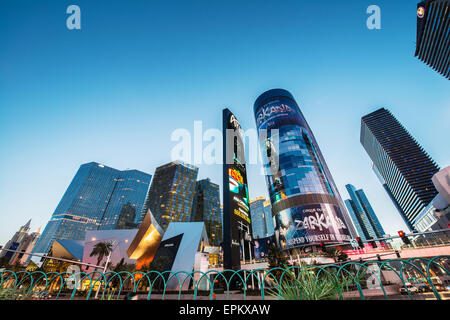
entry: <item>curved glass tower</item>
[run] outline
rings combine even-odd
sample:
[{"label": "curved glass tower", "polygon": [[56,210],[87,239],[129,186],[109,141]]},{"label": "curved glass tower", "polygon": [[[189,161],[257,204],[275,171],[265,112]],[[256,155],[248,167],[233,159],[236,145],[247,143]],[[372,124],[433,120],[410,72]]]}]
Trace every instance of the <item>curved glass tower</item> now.
[{"label": "curved glass tower", "polygon": [[291,93],[282,89],[272,89],[259,96],[254,105],[254,113],[265,166],[266,181],[270,197],[275,226],[275,235],[280,248],[286,249],[308,245],[339,243],[349,242],[351,238],[355,233],[342,201],[312,132]]}]

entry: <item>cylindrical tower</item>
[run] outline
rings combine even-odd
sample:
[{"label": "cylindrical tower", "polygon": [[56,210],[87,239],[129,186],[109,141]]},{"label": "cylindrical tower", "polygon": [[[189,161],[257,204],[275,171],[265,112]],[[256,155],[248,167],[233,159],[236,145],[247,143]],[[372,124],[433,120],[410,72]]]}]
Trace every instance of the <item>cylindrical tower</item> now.
[{"label": "cylindrical tower", "polygon": [[272,207],[277,242],[281,249],[287,249],[309,245],[313,245],[337,243],[348,243],[355,233],[343,203],[312,132],[291,93],[282,89],[272,89],[259,96],[254,105],[254,113],[260,141],[266,177],[266,181]]}]

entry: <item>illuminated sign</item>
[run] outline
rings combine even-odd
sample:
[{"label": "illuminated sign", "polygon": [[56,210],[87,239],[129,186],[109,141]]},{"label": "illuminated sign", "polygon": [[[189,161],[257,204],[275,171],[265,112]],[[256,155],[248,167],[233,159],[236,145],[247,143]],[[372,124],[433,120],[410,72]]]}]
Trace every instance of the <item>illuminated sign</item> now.
[{"label": "illuminated sign", "polygon": [[417,10],[417,15],[419,18],[423,18],[425,14],[425,8],[423,7],[419,7]]},{"label": "illuminated sign", "polygon": [[251,250],[251,220],[245,162],[244,149],[241,127],[235,116],[226,108],[223,113],[223,123],[224,149],[223,180],[224,184],[223,193],[223,237],[224,269],[240,269],[241,260],[248,258],[252,255]]},{"label": "illuminated sign", "polygon": [[234,129],[236,129],[240,130],[241,128],[240,124],[237,119],[236,119],[234,115],[231,115],[230,120],[230,124],[232,125]]},{"label": "illuminated sign", "polygon": [[230,168],[229,171],[230,177],[237,181],[239,184],[243,184],[244,183],[243,178],[240,172],[234,169]]},{"label": "illuminated sign", "polygon": [[257,119],[258,125],[265,121],[269,118],[276,114],[280,113],[284,113],[291,112],[292,110],[289,106],[285,104],[282,104],[278,106],[274,106],[262,107],[260,110],[259,114],[257,115]]}]

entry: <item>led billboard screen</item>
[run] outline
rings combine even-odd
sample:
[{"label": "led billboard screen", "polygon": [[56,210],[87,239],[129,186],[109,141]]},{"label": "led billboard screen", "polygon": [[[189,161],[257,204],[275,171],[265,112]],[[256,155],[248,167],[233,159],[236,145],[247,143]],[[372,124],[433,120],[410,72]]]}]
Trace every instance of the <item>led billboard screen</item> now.
[{"label": "led billboard screen", "polygon": [[225,268],[234,269],[239,269],[241,259],[247,259],[252,255],[251,242],[252,238],[251,231],[251,220],[248,191],[244,151],[243,137],[240,125],[236,118],[228,109],[224,109],[223,114],[223,132],[224,144],[223,183],[224,187],[223,191],[224,211],[223,215],[224,251],[224,264]]},{"label": "led billboard screen", "polygon": [[308,124],[291,94],[285,90],[275,89],[262,94],[255,102],[255,119],[260,139],[260,144],[263,156],[269,165],[265,166],[267,183],[275,224],[275,237],[280,248],[285,249],[313,244],[348,242],[351,238],[350,232],[347,225],[339,195],[318,145]]}]

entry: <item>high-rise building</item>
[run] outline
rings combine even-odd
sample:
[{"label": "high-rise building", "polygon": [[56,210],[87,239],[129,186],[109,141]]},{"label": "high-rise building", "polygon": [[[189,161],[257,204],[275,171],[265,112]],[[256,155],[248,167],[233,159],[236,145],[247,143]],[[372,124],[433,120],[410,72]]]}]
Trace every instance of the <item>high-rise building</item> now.
[{"label": "high-rise building", "polygon": [[21,226],[17,232],[13,236],[6,244],[3,249],[0,253],[0,258],[8,259],[8,263],[12,265],[18,262],[23,264],[22,259],[25,253],[29,252],[34,245],[38,237],[39,239],[39,231],[29,234],[31,222],[31,218],[25,225]]},{"label": "high-rise building", "polygon": [[118,219],[115,229],[136,229],[140,226],[135,222],[136,214],[136,208],[129,202],[128,202],[123,206]]},{"label": "high-rise building", "polygon": [[[117,174],[116,183],[112,195],[108,201],[108,205],[102,218],[100,225],[98,229],[103,230],[111,230],[117,228],[120,215],[123,210],[131,211],[130,205],[136,213],[134,219],[140,219],[136,215],[137,213],[141,213],[150,184],[151,179],[151,175],[137,170],[132,170],[118,171],[117,169]],[[129,222],[134,223],[135,220]]]},{"label": "high-rise building", "polygon": [[30,256],[29,254],[31,253],[39,238],[41,234],[41,229],[40,227],[34,232],[30,233],[23,243],[20,249],[21,253],[20,253],[16,256],[16,260],[13,263],[17,260],[19,264],[24,265],[28,260]]},{"label": "high-rise building", "polygon": [[171,221],[182,222],[187,222],[191,221],[191,215],[197,175],[198,175],[198,168],[180,161],[174,161],[162,166],[158,167],[155,172],[145,203],[142,213],[146,214],[149,208],[162,230],[166,230]]},{"label": "high-rise building", "polygon": [[119,216],[124,205],[128,202],[135,207],[137,212],[141,212],[145,197],[149,187],[151,175],[135,170],[120,171],[95,162],[82,164],[66,191],[34,248],[32,253],[48,253],[55,239],[78,240],[84,240],[85,230],[108,229],[115,229]]},{"label": "high-rise building", "polygon": [[222,220],[220,206],[220,196],[219,185],[211,182],[209,178],[196,181],[195,194],[192,209],[191,222],[204,222],[210,245],[213,246],[219,246],[222,241]]},{"label": "high-rise building", "polygon": [[282,89],[275,89],[266,92],[259,96],[254,105],[254,112],[263,155],[267,186],[272,206],[272,213],[275,218],[275,237],[281,249],[286,249],[308,245],[318,245],[324,243],[348,243],[355,232],[353,226],[317,143],[310,128],[291,93]]},{"label": "high-rise building", "polygon": [[391,199],[409,228],[414,231],[415,220],[421,211],[425,209],[437,194],[431,179],[434,174],[439,171],[439,167],[400,123],[387,109],[381,108],[361,118],[361,133],[360,140],[364,148],[373,162],[372,166],[375,173],[380,180]]},{"label": "high-rise building", "polygon": [[345,203],[358,233],[361,238],[366,241],[373,239],[380,238],[384,237],[385,233],[371,205],[362,189],[358,190],[351,184],[347,184],[346,187],[351,199],[345,200]]},{"label": "high-rise building", "polygon": [[415,56],[448,79],[450,79],[450,35],[449,31],[450,21],[450,0],[425,0],[417,4],[417,31]]},{"label": "high-rise building", "polygon": [[258,239],[265,238],[274,235],[274,227],[273,223],[271,206],[270,201],[263,197],[258,197],[250,201],[250,207],[252,226],[253,238]]}]

